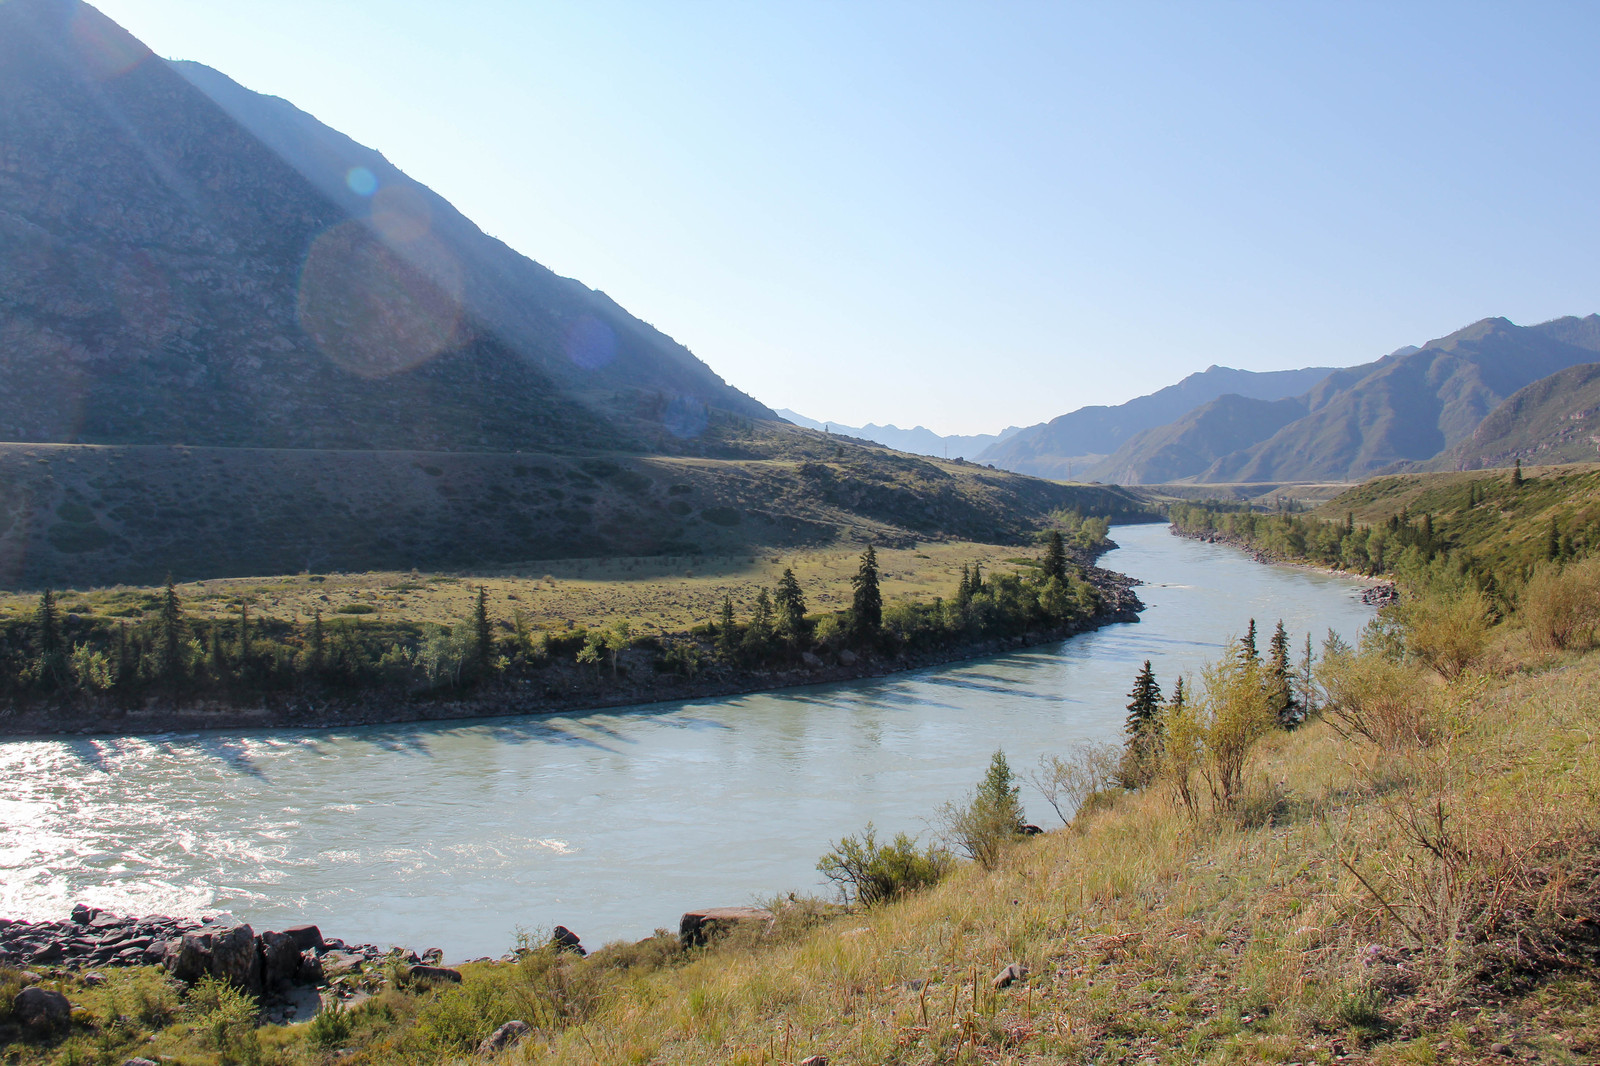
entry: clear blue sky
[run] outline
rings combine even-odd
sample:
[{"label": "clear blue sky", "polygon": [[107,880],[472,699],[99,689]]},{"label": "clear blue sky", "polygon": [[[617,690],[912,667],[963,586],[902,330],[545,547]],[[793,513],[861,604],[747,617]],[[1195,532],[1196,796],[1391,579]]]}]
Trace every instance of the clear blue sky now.
[{"label": "clear blue sky", "polygon": [[1600,310],[1600,4],[1340,3],[831,3],[412,0],[101,0],[98,6],[164,56],[203,61],[254,89],[283,97],[375,149],[453,202],[484,229],[553,269],[600,289],[687,345],[728,380],[768,404],[854,425],[873,421],[967,433],[1041,421],[1085,404],[1122,402],[1215,363],[1258,370],[1361,362],[1496,313],[1522,323]]}]

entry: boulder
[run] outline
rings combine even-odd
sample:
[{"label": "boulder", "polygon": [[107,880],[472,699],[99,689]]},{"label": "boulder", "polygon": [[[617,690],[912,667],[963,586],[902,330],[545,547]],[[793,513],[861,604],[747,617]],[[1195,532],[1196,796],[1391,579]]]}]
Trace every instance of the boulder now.
[{"label": "boulder", "polygon": [[98,908],[91,908],[85,904],[79,903],[74,906],[71,912],[71,921],[77,924],[86,925],[101,913]]},{"label": "boulder", "polygon": [[858,660],[858,656],[852,651],[847,648],[838,652],[837,659],[840,664],[847,667],[856,664]]},{"label": "boulder", "polygon": [[463,980],[461,973],[457,970],[440,966],[414,965],[407,970],[407,979],[412,982],[436,982],[445,981],[459,983]]},{"label": "boulder", "polygon": [[320,985],[326,982],[326,978],[321,960],[314,951],[306,951],[301,953],[296,979],[297,983],[304,985]]},{"label": "boulder", "polygon": [[759,922],[769,926],[774,919],[773,913],[767,909],[754,907],[724,907],[685,912],[680,918],[679,939],[686,948],[704,944],[714,936],[722,934],[742,923]]},{"label": "boulder", "polygon": [[303,924],[290,927],[284,930],[284,934],[292,939],[300,951],[321,951],[326,950],[326,946],[318,926],[311,924]]},{"label": "boulder", "polygon": [[192,984],[211,972],[213,933],[197,931],[185,933],[174,949],[169,945],[164,964],[173,977],[187,984]]},{"label": "boulder", "polygon": [[425,964],[432,965],[438,965],[442,964],[443,958],[443,950],[438,948],[429,948],[424,951],[421,956],[420,961]]},{"label": "boulder", "polygon": [[302,951],[295,939],[286,932],[265,931],[259,937],[262,968],[261,975],[263,986],[268,989],[295,982],[301,966]]},{"label": "boulder", "polygon": [[255,934],[248,924],[220,927],[213,935],[211,972],[215,977],[245,991],[259,995],[263,989],[262,978],[262,959]]},{"label": "boulder", "polygon": [[124,1061],[121,1066],[158,1066],[158,1064],[146,1058],[133,1058]]},{"label": "boulder", "polygon": [[801,656],[802,664],[808,669],[814,670],[823,668],[823,660],[811,651],[804,651]]},{"label": "boulder", "polygon": [[12,1008],[14,1016],[26,1026],[37,1028],[50,1028],[67,1024],[71,1014],[72,1007],[64,994],[35,985],[24,989],[15,996]]},{"label": "boulder", "polygon": [[1041,827],[1035,824],[1024,824],[1021,828],[1022,834],[1027,836],[1040,835],[1045,831]]},{"label": "boulder", "polygon": [[558,952],[571,951],[582,957],[588,953],[582,946],[579,937],[565,926],[557,925],[552,932],[551,943]]},{"label": "boulder", "polygon": [[991,983],[994,989],[1001,990],[1009,987],[1013,984],[1025,981],[1028,975],[1028,971],[1025,965],[1014,963],[1008,965],[993,978]]},{"label": "boulder", "polygon": [[513,1045],[531,1031],[531,1026],[520,1020],[513,1020],[502,1025],[480,1043],[478,1053],[484,1055],[495,1053]]}]

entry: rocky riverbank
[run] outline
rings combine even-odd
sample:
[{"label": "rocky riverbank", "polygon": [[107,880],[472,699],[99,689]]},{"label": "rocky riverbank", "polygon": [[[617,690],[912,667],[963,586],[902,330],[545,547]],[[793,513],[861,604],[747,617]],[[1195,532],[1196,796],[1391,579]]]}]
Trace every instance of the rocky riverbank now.
[{"label": "rocky riverbank", "polygon": [[1061,640],[1114,623],[1136,622],[1144,606],[1134,591],[1139,581],[1089,564],[1083,571],[1100,596],[1101,607],[1094,615],[1068,626],[1042,629],[1014,637],[952,645],[929,651],[877,657],[848,650],[807,652],[794,668],[769,670],[707,669],[692,677],[655,671],[649,652],[637,649],[622,652],[615,673],[570,662],[552,662],[534,678],[484,682],[455,696],[410,693],[384,688],[310,696],[289,695],[248,705],[211,701],[177,705],[157,698],[129,708],[107,700],[0,706],[0,737],[55,735],[133,735],[208,729],[327,728],[392,723],[576,712],[642,704],[705,699],[793,687],[879,677]]},{"label": "rocky riverbank", "polygon": [[[1267,564],[1297,567],[1349,578],[1368,579],[1372,576],[1306,562],[1287,555],[1258,548],[1243,537],[1218,531],[1186,531],[1174,525],[1168,527],[1172,535],[1205,543],[1223,545],[1236,548],[1249,554],[1254,561]],[[1363,590],[1361,597],[1363,603],[1379,608],[1399,602],[1399,591],[1394,582],[1379,582]]]}]

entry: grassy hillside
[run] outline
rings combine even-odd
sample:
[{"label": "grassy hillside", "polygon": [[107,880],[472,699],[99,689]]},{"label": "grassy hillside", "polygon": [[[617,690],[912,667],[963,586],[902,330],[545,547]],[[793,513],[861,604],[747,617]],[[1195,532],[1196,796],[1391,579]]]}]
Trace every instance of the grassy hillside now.
[{"label": "grassy hillside", "polygon": [[1124,518],[1149,512],[1131,493],[1110,487],[1065,486],[962,463],[910,457],[878,447],[773,423],[728,419],[710,426],[700,445],[706,456],[564,455],[501,453],[0,445],[0,588],[158,583],[170,574],[179,580],[332,571],[437,570],[573,558],[712,555],[862,541],[895,547],[948,538],[994,543],[1026,541],[1054,510],[1071,509]]},{"label": "grassy hillside", "polygon": [[[536,930],[515,961],[466,964],[461,985],[407,983],[400,959],[342,983],[354,1006],[298,1025],[254,1029],[250,1004],[202,986],[188,995],[152,970],[117,971],[98,987],[48,969],[43,975],[81,1008],[68,1028],[24,1035],[5,1014],[18,976],[0,968],[0,1039],[16,1064],[115,1061],[134,1052],[186,1062],[320,1063],[793,1064],[818,1054],[835,1063],[941,1064],[1094,1062],[1415,1064],[1513,1059],[1565,1064],[1592,1062],[1600,1044],[1600,936],[1593,925],[1600,861],[1593,820],[1600,787],[1600,657],[1591,651],[1540,652],[1513,622],[1495,628],[1471,668],[1448,682],[1411,658],[1427,641],[1410,629],[1401,650],[1346,658],[1319,677],[1337,701],[1303,729],[1253,732],[1230,800],[1212,798],[1209,755],[1192,767],[1174,762],[1143,792],[1102,794],[1066,828],[1004,846],[992,870],[965,864],[935,888],[875,907],[844,909],[794,897],[777,901],[775,923],[687,951],[670,932],[579,958],[553,953]],[[473,1058],[479,1041],[511,1018],[533,1027],[519,1046]],[[1227,686],[1190,687],[1222,714]],[[1002,990],[990,980],[1013,962],[1027,977]]]},{"label": "grassy hillside", "polygon": [[1513,462],[1549,464],[1595,461],[1600,440],[1600,363],[1587,363],[1544,378],[1512,395],[1485,418],[1470,437],[1422,467],[1435,470],[1465,470],[1510,466]]}]

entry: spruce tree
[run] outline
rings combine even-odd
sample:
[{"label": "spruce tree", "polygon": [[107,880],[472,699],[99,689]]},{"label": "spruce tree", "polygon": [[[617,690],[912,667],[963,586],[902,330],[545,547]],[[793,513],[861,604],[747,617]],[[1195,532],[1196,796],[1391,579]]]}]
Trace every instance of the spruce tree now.
[{"label": "spruce tree", "polygon": [[983,580],[981,568],[981,564],[975,563],[973,565],[970,584],[970,593],[975,596],[983,591]]},{"label": "spruce tree", "polygon": [[158,669],[161,679],[175,686],[182,680],[184,664],[182,656],[183,628],[182,610],[172,577],[169,574],[164,591],[158,623],[160,642],[158,653]]},{"label": "spruce tree", "polygon": [[774,617],[772,599],[767,587],[761,586],[758,591],[754,612],[750,629],[757,641],[764,644],[770,639],[774,628],[773,621]]},{"label": "spruce tree", "polygon": [[486,587],[480,585],[474,609],[474,629],[475,641],[474,652],[476,665],[480,673],[488,671],[493,649],[492,636],[488,615]]},{"label": "spruce tree", "polygon": [[65,671],[59,613],[53,591],[47,587],[41,594],[35,616],[37,658],[36,663],[37,676],[40,684],[45,687],[52,687],[63,679]]},{"label": "spruce tree", "polygon": [[785,569],[776,590],[775,599],[778,629],[786,639],[798,642],[807,637],[807,626],[805,618],[807,606],[803,591],[790,567]]},{"label": "spruce tree", "polygon": [[1514,468],[1511,479],[1511,485],[1514,487],[1521,487],[1524,483],[1524,478],[1521,466],[1520,457],[1515,460]]},{"label": "spruce tree", "polygon": [[1546,551],[1548,560],[1553,561],[1558,560],[1561,556],[1561,544],[1559,527],[1556,518],[1552,515],[1548,526]]},{"label": "spruce tree", "polygon": [[1065,584],[1067,575],[1066,564],[1066,556],[1063,538],[1059,530],[1051,530],[1041,568],[1041,578],[1046,581],[1053,577]]},{"label": "spruce tree", "polygon": [[1259,653],[1257,643],[1257,630],[1255,618],[1250,618],[1248,625],[1247,632],[1239,645],[1245,661],[1253,663],[1259,661]]},{"label": "spruce tree", "polygon": [[1002,750],[997,749],[983,778],[976,790],[973,809],[982,811],[997,825],[1015,834],[1022,834],[1025,823],[1025,816],[1020,800],[1020,786]]},{"label": "spruce tree", "polygon": [[1283,622],[1280,618],[1269,642],[1268,700],[1281,725],[1287,727],[1299,723],[1299,706],[1294,696],[1289,659],[1289,639]]},{"label": "spruce tree", "polygon": [[869,544],[862,555],[857,573],[852,577],[853,595],[851,613],[851,624],[854,635],[858,641],[871,641],[880,634],[882,623],[882,599],[879,584],[879,573],[874,546]]},{"label": "spruce tree", "polygon": [[725,596],[720,609],[719,620],[717,626],[717,646],[720,653],[726,658],[731,659],[736,649],[735,636],[734,610],[730,594]]},{"label": "spruce tree", "polygon": [[1161,710],[1162,696],[1160,687],[1153,673],[1151,661],[1147,659],[1138,673],[1132,690],[1129,694],[1130,702],[1127,706],[1128,713],[1124,732],[1135,742],[1141,742],[1152,733],[1156,727]]},{"label": "spruce tree", "polygon": [[315,609],[311,635],[311,655],[310,664],[312,675],[321,675],[325,668],[326,662],[326,640],[320,608]]}]

